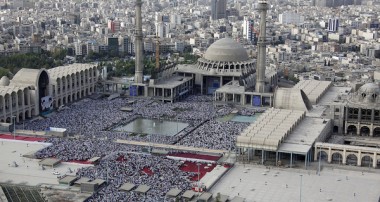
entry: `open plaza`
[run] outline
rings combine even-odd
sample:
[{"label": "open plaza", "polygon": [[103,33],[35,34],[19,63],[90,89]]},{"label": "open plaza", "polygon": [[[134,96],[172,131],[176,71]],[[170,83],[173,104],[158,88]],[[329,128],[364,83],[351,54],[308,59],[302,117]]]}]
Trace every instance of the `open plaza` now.
[{"label": "open plaza", "polygon": [[[269,148],[245,148],[238,144],[239,138],[270,117],[270,113],[277,113],[273,108],[266,111],[250,108],[235,108],[228,105],[217,105],[206,96],[190,96],[186,101],[175,103],[162,103],[147,99],[118,98],[110,100],[104,98],[95,100],[85,99],[68,106],[63,110],[53,113],[47,117],[37,119],[17,125],[16,136],[2,134],[0,149],[2,154],[0,172],[0,183],[35,186],[40,187],[45,195],[55,199],[75,193],[82,192],[81,199],[88,201],[100,201],[139,200],[143,198],[147,201],[169,201],[179,198],[186,200],[196,200],[209,197],[215,199],[220,195],[231,200],[256,201],[305,201],[376,201],[380,194],[376,189],[367,189],[379,185],[379,171],[364,159],[363,164],[355,165],[347,158],[351,166],[344,165],[331,154],[331,163],[328,157],[328,144],[314,148],[314,142],[325,136],[326,124],[320,119],[298,115],[301,119],[285,139],[274,152]],[[66,129],[62,137],[54,137],[47,127],[62,128]],[[113,131],[119,127],[129,126],[128,131]],[[119,110],[124,107],[133,108],[130,112]],[[331,136],[329,142],[335,140],[337,136]],[[201,195],[197,196],[198,190],[202,190]],[[140,124],[135,120],[145,120]],[[178,194],[170,197],[171,192]],[[172,124],[168,128],[163,124]],[[314,154],[320,150],[321,155]],[[96,108],[100,113],[93,112]],[[306,126],[314,123],[313,127]]]},{"label": "open plaza", "polygon": [[[0,151],[2,155],[0,159],[0,183],[20,184],[23,185],[35,186],[43,184],[58,184],[57,175],[72,174],[69,171],[70,168],[74,173],[78,168],[89,166],[89,165],[73,163],[67,162],[63,163],[56,167],[45,167],[44,171],[38,162],[41,160],[24,157],[25,154],[30,154],[49,146],[49,143],[35,142],[12,140],[1,140]],[[52,173],[57,172],[57,174]]]}]

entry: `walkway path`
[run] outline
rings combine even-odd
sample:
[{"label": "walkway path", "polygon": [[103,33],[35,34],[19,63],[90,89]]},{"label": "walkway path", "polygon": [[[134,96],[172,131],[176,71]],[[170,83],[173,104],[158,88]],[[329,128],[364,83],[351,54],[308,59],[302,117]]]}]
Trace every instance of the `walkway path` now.
[{"label": "walkway path", "polygon": [[226,150],[218,150],[202,148],[192,147],[178,145],[174,145],[162,144],[146,142],[136,141],[122,140],[118,139],[114,142],[119,143],[133,145],[143,146],[159,148],[170,149],[187,151],[198,152],[210,153],[215,154],[219,154],[228,153],[228,151]]}]

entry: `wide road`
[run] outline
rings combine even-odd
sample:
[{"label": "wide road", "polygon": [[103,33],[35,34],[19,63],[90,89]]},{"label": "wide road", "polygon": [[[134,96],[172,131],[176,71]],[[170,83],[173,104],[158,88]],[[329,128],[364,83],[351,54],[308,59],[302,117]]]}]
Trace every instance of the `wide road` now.
[{"label": "wide road", "polygon": [[228,151],[226,150],[217,150],[204,148],[190,147],[186,146],[176,145],[163,144],[146,142],[136,141],[124,140],[118,139],[114,142],[119,143],[133,145],[144,146],[158,148],[170,149],[187,151],[198,152],[210,153],[215,154],[221,154],[228,153]]}]

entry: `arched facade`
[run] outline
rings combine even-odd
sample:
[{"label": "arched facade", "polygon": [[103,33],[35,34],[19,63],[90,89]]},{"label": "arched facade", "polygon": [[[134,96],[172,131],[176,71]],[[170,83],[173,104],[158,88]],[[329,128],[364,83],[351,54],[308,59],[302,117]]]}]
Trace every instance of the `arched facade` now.
[{"label": "arched facade", "polygon": [[75,101],[92,94],[96,83],[98,80],[98,75],[97,71],[96,66],[85,64],[76,64],[73,68],[69,69],[59,67],[49,70],[52,76],[52,80],[53,94],[56,101],[54,106],[57,107]]},{"label": "arched facade", "polygon": [[348,145],[344,145],[325,143],[315,143],[315,151],[314,160],[318,161],[321,153],[321,160],[325,160],[327,156],[327,162],[330,163],[341,164],[355,166],[365,166],[370,167],[377,168],[378,164],[380,160],[380,149],[376,148],[370,148],[360,147]]},{"label": "arched facade", "polygon": [[334,125],[339,127],[338,131],[345,134],[363,136],[369,136],[380,137],[380,88],[378,84],[372,83],[367,83],[362,86],[355,92],[350,94],[350,96],[347,101],[344,105],[336,106],[331,107],[333,111],[334,117]]},{"label": "arched facade", "polygon": [[[56,108],[60,106],[64,103],[66,104],[74,101],[93,93],[94,86],[98,80],[98,75],[96,66],[89,64],[72,64],[72,65],[53,68],[48,70],[42,69],[29,69],[23,68],[15,75],[11,81],[5,77],[0,80],[0,121],[11,123],[14,116],[17,122],[30,118],[41,113],[41,98],[47,96],[52,96],[53,100],[53,107]],[[81,95],[81,92],[86,92]]]}]

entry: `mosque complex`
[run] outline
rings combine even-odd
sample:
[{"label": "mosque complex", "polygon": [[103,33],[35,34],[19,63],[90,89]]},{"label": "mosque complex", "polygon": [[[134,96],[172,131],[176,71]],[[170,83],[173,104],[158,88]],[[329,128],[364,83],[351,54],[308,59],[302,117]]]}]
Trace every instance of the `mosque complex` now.
[{"label": "mosque complex", "polygon": [[[259,109],[263,111],[257,118],[235,136],[231,134],[235,148],[235,163],[238,163],[236,170],[242,169],[240,163],[256,164],[290,168],[315,169],[316,162],[324,161],[330,164],[349,165],[359,167],[378,168],[380,160],[380,71],[375,72],[372,82],[338,86],[331,81],[303,80],[288,88],[281,87],[281,70],[266,65],[266,14],[268,7],[266,1],[259,1],[258,8],[261,18],[259,35],[257,45],[257,58],[249,57],[246,49],[239,43],[230,38],[223,38],[214,42],[194,64],[175,64],[157,68],[149,81],[144,81],[142,58],[143,58],[141,19],[141,0],[136,1],[136,64],[134,81],[123,93],[130,103],[149,101],[154,104],[160,102],[170,104],[182,101],[187,97],[194,94],[212,97],[212,105],[227,106],[234,110],[249,109]],[[49,69],[21,69],[11,80],[3,76],[0,81],[0,124],[20,123],[37,116],[44,116],[61,107],[90,96],[95,96],[107,88],[111,96],[121,93],[118,89],[121,83],[101,80],[99,68],[94,64],[73,64]],[[145,146],[168,149],[179,148],[175,143],[155,144],[149,140],[136,142]],[[217,121],[206,116],[205,121],[195,126],[187,135],[200,128],[206,121],[218,125]],[[228,150],[212,150],[224,157]],[[115,140],[116,143],[127,144],[134,141]],[[177,131],[173,136],[180,134],[185,136],[185,131],[179,132],[177,122]],[[186,148],[199,154],[197,147]],[[321,174],[321,167],[319,163],[316,173]],[[224,174],[223,173],[213,183],[217,182]],[[220,184],[216,186],[228,190],[229,188],[223,188]],[[197,141],[204,141],[201,137]],[[225,173],[227,168],[222,168]],[[148,104],[140,107],[145,108]]]},{"label": "mosque complex", "polygon": [[[267,67],[266,62],[266,12],[268,8],[265,1],[260,1],[258,9],[262,18],[257,48],[257,58],[250,58],[242,45],[230,38],[219,39],[210,46],[196,64],[187,64],[169,65],[156,70],[156,76],[145,82],[142,76],[142,48],[137,46],[135,81],[131,85],[127,96],[136,97],[148,97],[164,102],[177,102],[191,94],[212,95],[215,103],[230,104],[243,107],[257,107],[268,109],[261,116],[237,137],[237,146],[240,150],[240,154],[249,160],[254,156],[261,156],[262,163],[270,156],[276,156],[276,163],[281,159],[281,155],[289,156],[291,160],[295,154],[305,160],[305,167],[318,156],[314,147],[316,142],[326,142],[332,134],[347,134],[371,138],[380,136],[380,89],[378,83],[357,84],[355,88],[341,87],[334,86],[332,81],[302,80],[291,88],[279,88],[279,70]],[[99,77],[100,73],[94,64],[74,64],[45,70],[21,69],[10,81],[6,76],[0,79],[0,117],[2,122],[19,122],[31,117],[46,113],[61,106],[91,95],[96,92],[96,84],[100,82]],[[141,4],[136,4],[137,23],[136,32],[137,45],[142,39],[141,32]],[[349,140],[358,146],[377,146],[370,140],[362,141],[356,140]],[[378,150],[368,153],[377,162]],[[326,147],[330,159],[334,159],[330,148]],[[360,153],[360,149],[353,152]],[[380,80],[375,76],[374,80]],[[374,168],[377,164],[373,163]]]}]

